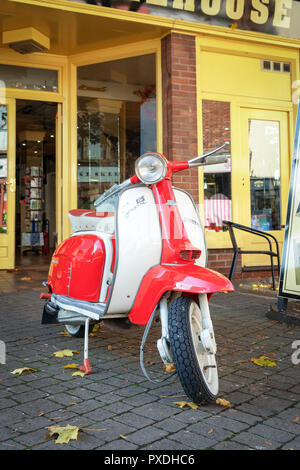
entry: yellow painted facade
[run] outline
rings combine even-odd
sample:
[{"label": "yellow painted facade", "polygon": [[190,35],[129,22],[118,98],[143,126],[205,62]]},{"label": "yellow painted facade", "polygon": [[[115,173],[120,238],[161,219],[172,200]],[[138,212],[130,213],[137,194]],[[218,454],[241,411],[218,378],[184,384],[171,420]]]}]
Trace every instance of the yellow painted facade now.
[{"label": "yellow painted facade", "polygon": [[[12,181],[8,195],[8,232],[13,235],[15,220],[15,205],[13,181],[15,177],[15,100],[24,99],[57,103],[56,134],[56,228],[59,242],[69,235],[70,229],[67,214],[70,209],[77,207],[77,67],[147,54],[156,54],[157,127],[157,151],[162,152],[163,144],[162,121],[162,96],[161,39],[172,32],[196,36],[197,113],[198,131],[198,152],[202,152],[202,99],[230,102],[231,122],[231,132],[233,220],[246,225],[250,225],[250,191],[248,159],[248,119],[268,120],[280,122],[281,182],[282,225],[285,219],[294,128],[296,116],[296,101],[297,89],[294,85],[300,78],[299,57],[300,41],[259,33],[238,30],[129,12],[62,0],[2,0],[0,10],[2,33],[27,28],[35,28],[50,39],[50,49],[40,53],[21,55],[0,42],[0,64],[23,66],[58,71],[58,92],[5,88],[0,89],[0,104],[7,104],[9,116],[8,180]],[[15,242],[13,236],[0,233],[0,269],[15,267]],[[231,248],[227,232],[207,232],[208,248]],[[291,63],[290,73],[272,73],[261,69],[262,59]],[[200,210],[203,217],[203,172],[199,169],[199,194]],[[245,264],[261,265],[261,259],[243,260]],[[242,246],[254,243],[244,236],[241,240]],[[276,233],[282,245],[283,234],[282,230]]]}]

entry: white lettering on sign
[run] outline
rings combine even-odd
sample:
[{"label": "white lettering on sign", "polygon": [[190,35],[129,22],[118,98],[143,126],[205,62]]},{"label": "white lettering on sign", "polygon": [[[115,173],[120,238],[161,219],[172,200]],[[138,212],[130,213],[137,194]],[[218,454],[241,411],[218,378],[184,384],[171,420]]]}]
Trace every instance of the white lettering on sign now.
[{"label": "white lettering on sign", "polygon": [[[275,4],[274,15],[272,23],[274,27],[289,28],[291,19],[289,15],[292,7],[292,0],[275,0],[274,3]],[[251,0],[251,4],[250,19],[253,23],[262,25],[266,23],[270,16],[270,0]],[[236,21],[241,19],[245,13],[246,1],[244,0],[224,0],[226,3],[226,15],[228,18]],[[202,0],[200,8],[202,13],[206,15],[213,16],[219,15],[221,8],[221,0]],[[197,3],[195,0],[173,0],[171,8],[175,9],[195,12]],[[168,5],[168,0],[146,0],[146,4],[170,8]]]},{"label": "white lettering on sign", "polygon": [[289,28],[290,24],[290,17],[286,16],[288,15],[288,9],[292,8],[292,0],[276,0],[275,3],[275,9],[274,16],[273,25],[278,27]]}]

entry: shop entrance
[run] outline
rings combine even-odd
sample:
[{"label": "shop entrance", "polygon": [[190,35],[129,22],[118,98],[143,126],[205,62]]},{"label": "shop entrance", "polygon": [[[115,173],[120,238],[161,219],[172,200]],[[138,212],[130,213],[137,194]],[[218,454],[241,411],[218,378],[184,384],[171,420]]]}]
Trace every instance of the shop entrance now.
[{"label": "shop entrance", "polygon": [[2,99],[0,101],[0,269],[10,269],[16,266],[40,264],[47,264],[57,241],[56,228],[56,135],[58,103],[30,100],[16,100],[12,98]]},{"label": "shop entrance", "polygon": [[57,241],[56,226],[56,127],[57,103],[25,100],[16,100],[16,170],[15,249],[16,256],[15,261],[16,265],[27,265],[48,263]]}]

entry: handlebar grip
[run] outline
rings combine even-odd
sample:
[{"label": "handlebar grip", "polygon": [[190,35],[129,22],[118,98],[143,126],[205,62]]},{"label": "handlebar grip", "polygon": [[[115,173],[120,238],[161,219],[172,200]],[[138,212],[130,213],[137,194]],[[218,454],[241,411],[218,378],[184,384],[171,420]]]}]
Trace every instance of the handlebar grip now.
[{"label": "handlebar grip", "polygon": [[223,155],[219,156],[215,155],[217,156],[210,156],[205,159],[204,165],[209,165],[225,163],[228,161],[228,157]]}]

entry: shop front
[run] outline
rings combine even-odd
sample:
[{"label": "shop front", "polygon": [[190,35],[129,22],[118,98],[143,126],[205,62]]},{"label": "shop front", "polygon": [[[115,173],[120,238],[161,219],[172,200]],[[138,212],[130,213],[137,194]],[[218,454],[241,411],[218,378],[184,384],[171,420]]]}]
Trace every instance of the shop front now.
[{"label": "shop front", "polygon": [[[187,170],[174,180],[174,184],[190,192],[198,205],[206,233],[210,266],[228,274],[232,254],[229,233],[223,230],[223,220],[229,220],[274,234],[282,246],[287,203],[291,155],[298,93],[300,36],[297,30],[300,2],[282,1],[266,2],[244,1],[176,1],[105,2],[94,4],[70,0],[3,0],[0,9],[1,24],[0,69],[0,269],[11,268],[28,260],[33,263],[41,259],[47,263],[55,245],[69,235],[70,227],[67,214],[71,208],[90,209],[100,193],[132,175],[136,158],[146,151],[159,151],[171,160],[188,159],[230,141],[225,150],[227,163],[194,171]],[[250,268],[268,264],[268,258],[243,255],[242,266]],[[243,248],[260,249],[260,242],[244,234],[239,241]]]}]

